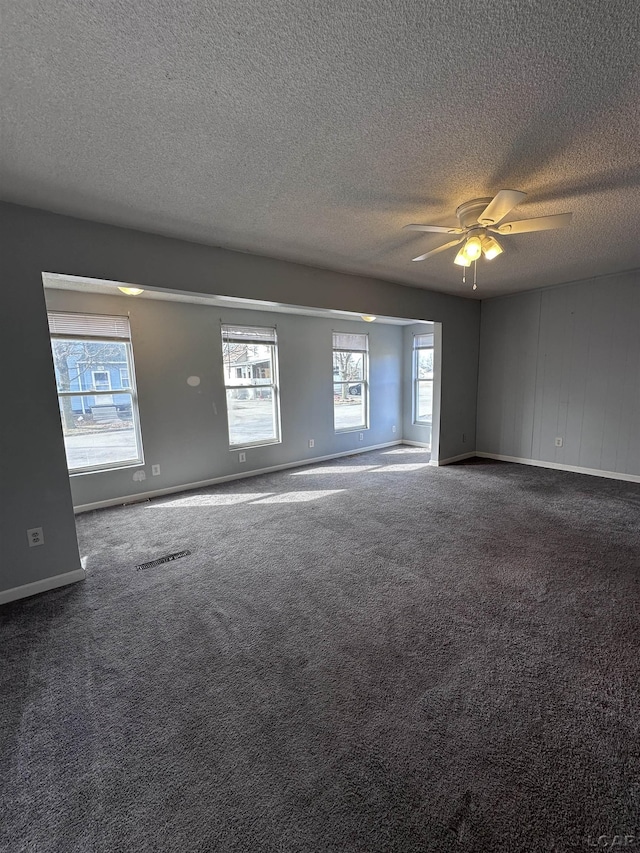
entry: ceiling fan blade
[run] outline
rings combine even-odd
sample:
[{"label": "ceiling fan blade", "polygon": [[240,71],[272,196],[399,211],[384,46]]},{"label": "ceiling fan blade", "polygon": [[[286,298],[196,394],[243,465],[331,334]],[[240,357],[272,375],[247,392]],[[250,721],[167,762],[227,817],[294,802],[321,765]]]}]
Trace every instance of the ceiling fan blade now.
[{"label": "ceiling fan blade", "polygon": [[502,235],[514,234],[556,229],[566,227],[570,225],[572,217],[572,213],[566,213],[514,221],[503,224],[491,229]]},{"label": "ceiling fan blade", "polygon": [[419,256],[412,259],[414,261],[422,261],[426,259],[431,256],[455,246],[460,244],[464,239],[459,239],[438,247],[424,254]]},{"label": "ceiling fan blade", "polygon": [[452,234],[460,234],[464,233],[462,228],[456,227],[450,227],[431,225],[410,224],[403,227],[406,230],[425,232],[430,232]]},{"label": "ceiling fan blade", "polygon": [[504,189],[498,192],[497,194],[478,218],[478,222],[482,225],[488,226],[497,224],[517,205],[526,197],[526,193],[520,191]]}]

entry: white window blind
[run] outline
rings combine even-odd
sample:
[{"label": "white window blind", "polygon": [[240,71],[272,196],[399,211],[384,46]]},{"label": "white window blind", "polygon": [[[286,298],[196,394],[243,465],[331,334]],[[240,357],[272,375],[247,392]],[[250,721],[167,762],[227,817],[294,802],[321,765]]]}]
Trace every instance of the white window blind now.
[{"label": "white window blind", "polygon": [[48,312],[50,334],[55,337],[78,338],[101,338],[130,340],[130,329],[129,318],[125,316],[95,315],[87,315],[78,313],[56,312]]},{"label": "white window blind", "polygon": [[415,335],[414,338],[414,348],[426,348],[434,346],[434,336],[432,332],[431,334]]},{"label": "white window blind", "polygon": [[356,352],[368,352],[368,335],[364,334],[333,332],[333,349],[338,350],[342,350]]},{"label": "white window blind", "polygon": [[222,330],[223,342],[230,343],[276,344],[276,329],[260,327],[223,325]]}]

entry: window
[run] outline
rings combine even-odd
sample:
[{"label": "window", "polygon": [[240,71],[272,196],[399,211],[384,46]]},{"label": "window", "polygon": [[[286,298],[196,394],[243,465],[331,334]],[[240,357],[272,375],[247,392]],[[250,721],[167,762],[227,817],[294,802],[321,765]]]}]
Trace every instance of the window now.
[{"label": "window", "polygon": [[368,335],[333,332],[333,375],[334,421],[335,432],[368,428]]},{"label": "window", "polygon": [[254,445],[278,443],[280,439],[280,414],[279,407],[276,328],[269,328],[222,325],[222,343],[228,419],[229,443],[232,448]]},{"label": "window", "polygon": [[[101,370],[96,371],[92,371],[93,381],[93,387],[98,391],[107,392],[111,390],[111,380],[109,371]],[[113,404],[113,396],[108,393],[101,397],[100,403],[103,405]]]},{"label": "window", "polygon": [[422,335],[414,335],[413,344],[414,355],[413,366],[414,392],[413,397],[414,423],[432,425],[433,397],[434,353],[434,334],[424,334]]},{"label": "window", "polygon": [[99,371],[92,371],[93,379],[93,386],[96,390],[105,391],[111,390],[110,376],[108,371],[101,370]]},{"label": "window", "polygon": [[127,465],[141,464],[143,460],[135,383],[129,322],[128,317],[52,312],[48,315],[56,383],[69,473],[96,471]]}]

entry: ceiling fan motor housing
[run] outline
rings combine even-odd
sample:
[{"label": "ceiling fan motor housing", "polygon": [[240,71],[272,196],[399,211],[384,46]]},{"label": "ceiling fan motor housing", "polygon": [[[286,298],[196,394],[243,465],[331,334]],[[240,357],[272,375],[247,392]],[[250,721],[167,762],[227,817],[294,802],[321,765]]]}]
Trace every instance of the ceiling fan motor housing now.
[{"label": "ceiling fan motor housing", "polygon": [[478,218],[487,207],[492,200],[491,198],[481,198],[469,201],[462,204],[456,209],[456,215],[462,228],[466,229],[474,226],[483,227],[479,222]]}]

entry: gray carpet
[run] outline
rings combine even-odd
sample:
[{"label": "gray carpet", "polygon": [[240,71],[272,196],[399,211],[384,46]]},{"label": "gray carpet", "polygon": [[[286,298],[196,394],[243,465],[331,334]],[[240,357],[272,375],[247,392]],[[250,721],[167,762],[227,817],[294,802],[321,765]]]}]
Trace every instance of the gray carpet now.
[{"label": "gray carpet", "polygon": [[[45,853],[109,851],[222,851],[230,853],[406,853],[430,851],[569,851],[611,842],[616,834],[640,836],[640,485],[481,460],[438,469],[427,466],[423,450],[400,447],[78,517],[78,531],[89,574],[86,582],[0,608],[2,649],[1,698],[3,795],[0,850]],[[151,569],[135,571],[142,562],[187,548],[193,554]]]}]

